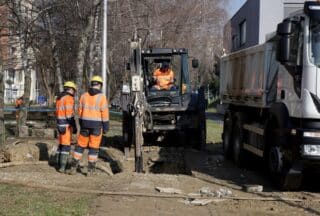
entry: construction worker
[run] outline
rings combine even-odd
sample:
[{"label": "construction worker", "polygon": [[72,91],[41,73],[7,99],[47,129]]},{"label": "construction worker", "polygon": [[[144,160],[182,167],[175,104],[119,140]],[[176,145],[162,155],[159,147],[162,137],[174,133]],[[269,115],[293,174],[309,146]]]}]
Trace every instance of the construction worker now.
[{"label": "construction worker", "polygon": [[88,91],[81,96],[79,104],[79,113],[80,133],[78,139],[77,145],[75,149],[71,166],[70,174],[75,174],[80,161],[82,158],[83,153],[86,148],[88,148],[88,176],[94,173],[96,164],[98,157],[99,149],[102,138],[102,136],[106,134],[109,128],[109,115],[108,102],[106,96],[101,92],[103,81],[100,76],[93,76],[90,81],[90,87]]},{"label": "construction worker", "polygon": [[74,96],[76,92],[76,85],[73,81],[68,81],[64,83],[64,91],[57,97],[56,104],[56,111],[57,127],[59,135],[58,137],[59,141],[59,146],[56,154],[57,160],[57,167],[59,172],[65,172],[68,158],[70,154],[71,146],[72,133],[75,134],[77,133],[77,129],[76,124],[74,117]]},{"label": "construction worker", "polygon": [[21,107],[22,108],[24,101],[23,96],[22,96],[18,98],[17,98],[15,102],[16,115],[16,119],[20,118],[19,117],[19,113]]},{"label": "construction worker", "polygon": [[174,73],[169,67],[169,62],[165,61],[163,63],[162,61],[161,67],[157,69],[153,72],[153,78],[156,84],[152,87],[152,90],[175,90],[174,81],[174,77],[175,77]]}]

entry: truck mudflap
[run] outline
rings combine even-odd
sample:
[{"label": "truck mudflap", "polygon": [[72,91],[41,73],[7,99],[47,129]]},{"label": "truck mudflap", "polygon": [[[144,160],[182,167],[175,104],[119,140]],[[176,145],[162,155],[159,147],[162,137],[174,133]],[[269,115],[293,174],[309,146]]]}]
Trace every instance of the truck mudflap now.
[{"label": "truck mudflap", "polygon": [[283,178],[282,189],[287,190],[296,190],[300,188],[302,184],[303,174],[303,167],[302,163],[298,162],[292,165],[292,167],[281,177]]}]

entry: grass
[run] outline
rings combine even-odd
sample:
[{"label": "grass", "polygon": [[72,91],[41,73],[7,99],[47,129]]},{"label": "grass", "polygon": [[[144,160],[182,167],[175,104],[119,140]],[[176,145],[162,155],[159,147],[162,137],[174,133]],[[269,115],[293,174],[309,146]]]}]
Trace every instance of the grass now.
[{"label": "grass", "polygon": [[215,143],[220,143],[222,142],[221,137],[222,132],[223,128],[223,125],[216,122],[212,120],[207,120],[207,143],[212,143],[217,144]]},{"label": "grass", "polygon": [[92,195],[83,195],[49,191],[45,190],[38,189],[28,188],[12,185],[0,184],[0,215],[5,215],[18,216],[22,215],[53,216],[67,215],[74,216],[79,216],[88,215],[90,202]]}]

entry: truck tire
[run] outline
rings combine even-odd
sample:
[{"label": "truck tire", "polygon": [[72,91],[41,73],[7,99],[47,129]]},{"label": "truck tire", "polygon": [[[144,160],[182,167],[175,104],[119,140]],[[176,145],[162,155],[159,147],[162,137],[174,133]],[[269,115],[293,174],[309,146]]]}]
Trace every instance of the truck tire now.
[{"label": "truck tire", "polygon": [[232,146],[232,133],[233,135],[232,128],[233,128],[232,121],[232,117],[231,112],[227,112],[225,115],[224,119],[224,123],[222,137],[222,141],[224,154],[226,158],[230,158],[231,154]]},{"label": "truck tire", "polygon": [[300,188],[302,184],[302,170],[301,166],[294,166],[283,158],[283,156],[279,147],[274,146],[270,148],[269,154],[268,167],[274,182],[275,186],[279,188],[281,190],[296,190]]},{"label": "truck tire", "polygon": [[264,147],[267,154],[267,161],[268,169],[271,175],[274,182],[275,186],[282,190],[295,190],[301,187],[302,180],[302,171],[297,169],[297,167],[292,165],[294,164],[287,160],[283,153],[283,149],[286,148],[287,149],[289,145],[288,141],[289,141],[287,132],[290,128],[289,119],[289,114],[287,109],[285,105],[281,103],[276,103],[271,106],[270,111],[271,115],[268,123],[267,136],[266,143],[272,143],[272,145]]},{"label": "truck tire", "polygon": [[245,153],[246,153],[244,149],[243,150],[244,135],[244,131],[242,126],[244,122],[244,116],[240,113],[236,113],[235,118],[235,122],[233,126],[233,131],[234,135],[232,148],[232,152],[234,163],[239,167],[243,167],[245,163],[246,156]]}]

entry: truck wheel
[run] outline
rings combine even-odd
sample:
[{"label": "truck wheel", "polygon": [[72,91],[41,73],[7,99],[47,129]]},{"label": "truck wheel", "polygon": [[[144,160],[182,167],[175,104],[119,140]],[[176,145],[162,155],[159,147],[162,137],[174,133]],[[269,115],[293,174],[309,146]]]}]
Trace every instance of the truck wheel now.
[{"label": "truck wheel", "polygon": [[275,184],[280,190],[296,190],[300,188],[302,183],[302,168],[299,164],[295,165],[290,164],[289,162],[285,161],[279,147],[271,147],[269,154],[268,166]]},{"label": "truck wheel", "polygon": [[245,159],[245,151],[243,148],[243,127],[242,129],[243,121],[243,116],[239,113],[237,113],[236,116],[236,121],[234,125],[233,134],[234,132],[233,146],[232,151],[233,149],[233,159],[235,163],[238,167],[242,167],[244,165]]},{"label": "truck wheel", "polygon": [[281,190],[295,190],[300,188],[302,183],[302,167],[298,165],[292,163],[285,159],[280,146],[283,146],[287,140],[283,132],[280,131],[284,129],[279,127],[276,122],[273,122],[272,126],[272,133],[268,134],[272,139],[269,140],[274,144],[269,148],[267,162],[269,171],[276,187],[277,187]]},{"label": "truck wheel", "polygon": [[269,171],[273,174],[281,173],[283,169],[284,164],[283,160],[283,156],[281,152],[279,147],[275,146],[274,146],[269,149],[268,165]]},{"label": "truck wheel", "polygon": [[232,146],[232,117],[230,113],[229,113],[225,115],[224,122],[222,138],[223,144],[223,148],[224,154],[226,158],[230,158],[231,154]]}]

